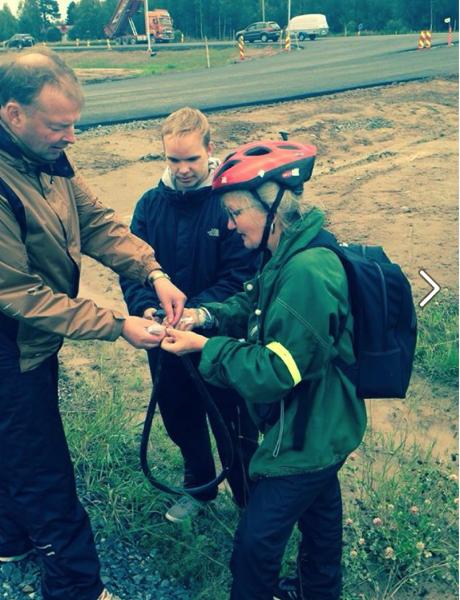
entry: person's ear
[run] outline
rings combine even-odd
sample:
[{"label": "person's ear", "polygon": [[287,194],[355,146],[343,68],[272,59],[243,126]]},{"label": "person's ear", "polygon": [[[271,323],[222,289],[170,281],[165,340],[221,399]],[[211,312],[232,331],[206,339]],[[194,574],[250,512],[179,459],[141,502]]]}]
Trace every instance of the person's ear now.
[{"label": "person's ear", "polygon": [[8,124],[13,128],[18,127],[21,123],[24,115],[24,111],[22,107],[17,101],[11,100],[3,107],[2,111],[6,118]]},{"label": "person's ear", "polygon": [[213,154],[215,147],[213,142],[210,142],[207,147],[206,149],[209,156],[211,156]]}]

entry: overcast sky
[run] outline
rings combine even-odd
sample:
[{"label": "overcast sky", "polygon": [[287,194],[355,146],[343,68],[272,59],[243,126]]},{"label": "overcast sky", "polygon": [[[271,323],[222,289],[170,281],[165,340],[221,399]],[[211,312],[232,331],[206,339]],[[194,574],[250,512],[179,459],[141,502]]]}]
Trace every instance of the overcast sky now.
[{"label": "overcast sky", "polygon": [[[20,0],[0,0],[0,4],[1,8],[4,4],[7,4],[15,17],[17,14],[18,7]],[[59,7],[62,19],[65,19],[67,14],[67,7],[71,0],[58,0]]]}]

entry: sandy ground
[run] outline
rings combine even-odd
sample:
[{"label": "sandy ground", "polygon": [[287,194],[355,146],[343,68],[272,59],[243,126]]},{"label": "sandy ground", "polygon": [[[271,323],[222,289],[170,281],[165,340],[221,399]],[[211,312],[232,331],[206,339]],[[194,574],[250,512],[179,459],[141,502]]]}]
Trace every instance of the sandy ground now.
[{"label": "sandy ground", "polygon": [[[444,288],[457,293],[458,267],[458,162],[457,115],[458,81],[437,79],[432,81],[402,84],[299,101],[214,113],[210,115],[217,156],[223,157],[237,145],[254,139],[277,138],[279,130],[287,130],[292,138],[317,145],[318,155],[313,177],[306,189],[306,200],[327,210],[332,229],[341,240],[383,245],[390,257],[401,265],[411,280],[416,302],[420,301],[430,289],[418,273],[423,268]],[[115,208],[128,224],[135,204],[144,190],[156,184],[164,167],[159,131],[160,120],[93,130],[81,134],[72,154],[94,189],[105,203]],[[416,376],[412,386],[408,401],[373,401],[370,410],[372,425],[383,430],[391,430],[396,422],[406,423],[408,432],[415,417],[418,423],[419,437],[428,443],[435,441],[437,452],[444,457],[457,452],[455,392],[452,388],[430,386],[422,377]],[[89,259],[85,259],[80,296],[90,296],[101,305],[123,306],[116,277]],[[74,355],[65,357],[80,362],[83,357]]]}]

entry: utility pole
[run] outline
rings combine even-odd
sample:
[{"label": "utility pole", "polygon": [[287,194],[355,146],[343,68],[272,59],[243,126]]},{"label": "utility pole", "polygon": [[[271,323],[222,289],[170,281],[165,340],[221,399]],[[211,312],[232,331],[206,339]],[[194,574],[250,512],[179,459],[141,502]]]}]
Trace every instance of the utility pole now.
[{"label": "utility pole", "polygon": [[151,52],[152,48],[151,43],[150,30],[149,23],[149,19],[148,10],[149,12],[148,4],[148,0],[144,0],[144,10],[145,28],[147,39],[148,51]]},{"label": "utility pole", "polygon": [[436,2],[436,0],[430,0],[430,31],[433,31],[433,6]]},{"label": "utility pole", "polygon": [[288,0],[288,26],[291,18],[291,0]]},{"label": "utility pole", "polygon": [[262,21],[265,21],[265,0],[261,0],[262,8]]}]

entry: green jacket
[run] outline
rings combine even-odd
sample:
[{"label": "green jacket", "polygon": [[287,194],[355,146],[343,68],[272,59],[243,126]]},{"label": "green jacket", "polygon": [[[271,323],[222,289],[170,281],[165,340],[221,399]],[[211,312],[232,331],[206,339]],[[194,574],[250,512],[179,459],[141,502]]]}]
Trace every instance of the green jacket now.
[{"label": "green jacket", "polygon": [[[200,365],[201,374],[211,384],[235,389],[246,401],[252,417],[263,434],[263,439],[250,464],[250,474],[252,478],[298,474],[326,467],[340,462],[361,443],[366,424],[365,403],[356,396],[354,386],[331,361],[338,353],[348,364],[354,361],[352,345],[352,316],[349,310],[348,287],[346,275],[338,257],[330,250],[323,248],[304,249],[322,228],[324,217],[319,210],[313,209],[298,224],[283,234],[278,248],[259,276],[246,284],[243,292],[222,303],[213,303],[205,305],[218,320],[220,332],[232,337],[216,336],[209,340],[203,349]],[[294,420],[299,403],[307,403],[304,445],[300,451],[293,448]],[[345,318],[345,328],[342,335],[338,336],[339,327]],[[309,384],[298,385],[301,380]]]}]

